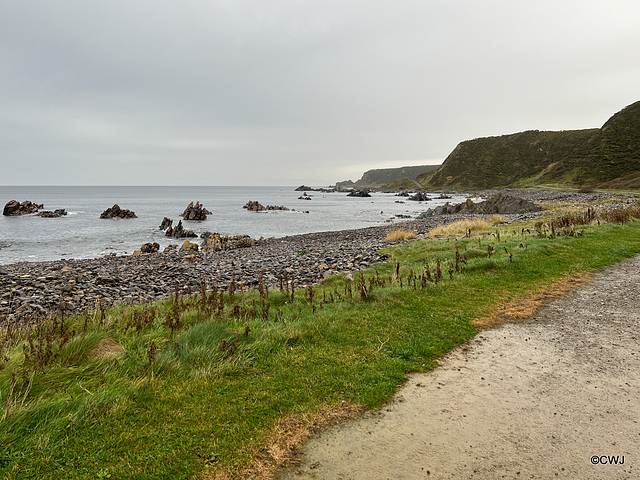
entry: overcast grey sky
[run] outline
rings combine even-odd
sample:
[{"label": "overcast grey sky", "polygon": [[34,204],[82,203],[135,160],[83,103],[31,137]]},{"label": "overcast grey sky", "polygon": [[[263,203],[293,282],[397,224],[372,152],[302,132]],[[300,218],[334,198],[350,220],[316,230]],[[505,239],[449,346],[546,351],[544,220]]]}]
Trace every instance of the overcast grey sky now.
[{"label": "overcast grey sky", "polygon": [[441,162],[460,141],[532,129],[552,130],[600,127],[613,113],[640,99],[640,1],[531,0],[390,0],[224,0],[97,0],[93,1],[1,0],[0,13],[0,185],[297,185],[302,183],[324,185],[349,178],[356,180],[366,169]]}]

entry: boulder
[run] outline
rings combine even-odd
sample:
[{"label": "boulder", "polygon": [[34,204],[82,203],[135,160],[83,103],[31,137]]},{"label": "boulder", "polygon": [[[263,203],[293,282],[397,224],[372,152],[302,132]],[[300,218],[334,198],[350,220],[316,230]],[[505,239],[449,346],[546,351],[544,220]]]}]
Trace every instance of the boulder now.
[{"label": "boulder", "polygon": [[36,204],[31,202],[27,200],[20,203],[16,200],[11,200],[4,206],[3,213],[4,216],[13,216],[26,215],[36,213],[40,209],[44,207],[44,204]]},{"label": "boulder", "polygon": [[180,248],[179,252],[184,253],[186,253],[197,252],[199,248],[199,244],[190,242],[186,239],[183,244]]},{"label": "boulder", "polygon": [[209,215],[213,212],[211,212],[198,202],[194,203],[190,202],[183,213],[181,215],[184,220],[195,221],[202,221],[207,219],[207,215]]},{"label": "boulder", "polygon": [[54,211],[43,211],[36,213],[36,216],[47,218],[56,218],[67,215],[67,213],[65,209],[57,209]]},{"label": "boulder", "polygon": [[429,209],[421,214],[418,218],[425,218],[436,215],[462,213],[465,214],[518,214],[534,212],[538,212],[542,210],[539,206],[525,199],[501,193],[498,193],[486,201],[475,203],[470,199],[460,204],[452,205],[448,202],[445,204],[434,209]]},{"label": "boulder", "polygon": [[305,191],[302,196],[298,197],[299,200],[312,200],[312,198],[313,197],[309,196]]},{"label": "boulder", "polygon": [[154,243],[144,243],[141,247],[140,251],[143,253],[155,253],[159,251],[160,247],[160,245],[156,242],[152,242]]},{"label": "boulder", "polygon": [[223,236],[218,233],[205,232],[201,236],[205,241],[202,248],[203,251],[211,251],[230,250],[240,248],[246,248],[254,245],[258,242],[247,235]]},{"label": "boulder", "polygon": [[132,211],[127,209],[121,209],[118,204],[114,204],[112,207],[108,208],[100,215],[100,219],[108,219],[117,218],[128,219],[137,218],[136,214]]}]

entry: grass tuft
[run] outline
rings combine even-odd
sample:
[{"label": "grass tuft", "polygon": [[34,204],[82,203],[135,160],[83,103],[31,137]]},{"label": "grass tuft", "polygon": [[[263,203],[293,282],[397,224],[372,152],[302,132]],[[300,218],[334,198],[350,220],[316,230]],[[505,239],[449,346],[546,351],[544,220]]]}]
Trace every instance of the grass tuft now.
[{"label": "grass tuft", "polygon": [[415,230],[410,230],[403,228],[398,228],[400,229],[393,230],[387,233],[386,238],[385,236],[385,241],[390,243],[404,241],[414,239],[417,237]]}]

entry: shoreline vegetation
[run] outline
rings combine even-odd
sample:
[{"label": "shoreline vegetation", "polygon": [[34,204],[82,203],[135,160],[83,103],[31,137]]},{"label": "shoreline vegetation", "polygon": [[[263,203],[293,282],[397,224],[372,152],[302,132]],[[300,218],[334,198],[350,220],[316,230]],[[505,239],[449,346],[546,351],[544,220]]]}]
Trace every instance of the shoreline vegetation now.
[{"label": "shoreline vegetation", "polygon": [[[60,308],[47,318],[14,317],[0,329],[0,475],[4,478],[200,478],[204,479],[275,478],[279,469],[292,464],[306,435],[327,423],[383,406],[411,372],[434,369],[440,356],[474,336],[482,325],[508,320],[508,306],[553,287],[556,283],[640,253],[640,207],[629,198],[561,192],[528,192],[547,207],[542,213],[507,216],[510,223],[471,228],[463,221],[480,217],[451,215],[368,229],[291,237],[244,249],[197,256],[186,262],[187,255],[169,254],[1,266],[3,281],[27,294],[25,284],[60,285],[77,294],[76,286],[97,278],[85,273],[104,275],[99,287],[116,289],[110,298],[117,299],[130,288],[124,280],[136,278],[154,295],[131,297],[125,304],[87,303],[83,314]],[[394,244],[384,238],[398,228],[405,231]],[[430,240],[427,235],[444,222],[450,227]],[[152,289],[165,277],[162,290]]]}]

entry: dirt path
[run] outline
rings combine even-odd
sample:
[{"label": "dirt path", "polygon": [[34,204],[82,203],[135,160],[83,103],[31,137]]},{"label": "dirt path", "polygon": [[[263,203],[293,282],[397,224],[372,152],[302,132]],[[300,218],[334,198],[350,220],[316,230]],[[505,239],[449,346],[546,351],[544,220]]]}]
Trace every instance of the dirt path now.
[{"label": "dirt path", "polygon": [[[329,480],[463,479],[533,478],[540,479],[623,479],[640,478],[640,280],[640,260],[639,256],[607,268],[595,276],[594,282],[549,303],[529,319],[484,331],[468,344],[454,351],[441,362],[441,367],[427,374],[414,375],[388,406],[359,420],[334,427],[309,441],[304,450],[305,463],[281,476],[282,480],[323,479]],[[619,465],[604,456],[618,456]]]}]

